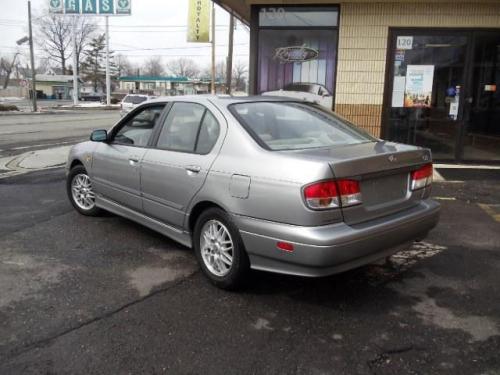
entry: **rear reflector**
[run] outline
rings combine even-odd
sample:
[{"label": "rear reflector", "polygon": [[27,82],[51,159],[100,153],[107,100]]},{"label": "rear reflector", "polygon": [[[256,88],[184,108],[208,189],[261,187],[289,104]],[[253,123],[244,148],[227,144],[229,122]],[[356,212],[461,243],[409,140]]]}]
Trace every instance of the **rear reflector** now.
[{"label": "rear reflector", "polygon": [[413,191],[421,189],[427,187],[431,185],[433,180],[433,167],[431,163],[429,163],[412,172],[411,173],[411,190]]},{"label": "rear reflector", "polygon": [[342,207],[346,207],[362,203],[359,181],[353,180],[346,180],[332,180],[319,182],[309,185],[304,188],[304,197],[308,207],[314,209],[325,209]]},{"label": "rear reflector", "polygon": [[294,251],[294,247],[293,244],[285,242],[277,242],[277,245],[276,245],[278,249],[288,252],[292,252]]}]

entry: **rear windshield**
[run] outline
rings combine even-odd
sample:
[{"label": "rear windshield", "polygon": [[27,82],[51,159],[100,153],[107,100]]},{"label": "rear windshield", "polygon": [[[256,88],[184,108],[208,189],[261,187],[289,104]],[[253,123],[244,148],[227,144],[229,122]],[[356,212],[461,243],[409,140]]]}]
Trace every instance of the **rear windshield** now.
[{"label": "rear windshield", "polygon": [[139,104],[147,100],[147,97],[143,96],[127,96],[124,100],[125,103]]},{"label": "rear windshield", "polygon": [[230,110],[246,129],[262,146],[271,150],[283,150],[306,149],[356,144],[375,141],[375,138],[360,130],[334,114],[315,105],[295,102],[250,102],[230,105]]}]

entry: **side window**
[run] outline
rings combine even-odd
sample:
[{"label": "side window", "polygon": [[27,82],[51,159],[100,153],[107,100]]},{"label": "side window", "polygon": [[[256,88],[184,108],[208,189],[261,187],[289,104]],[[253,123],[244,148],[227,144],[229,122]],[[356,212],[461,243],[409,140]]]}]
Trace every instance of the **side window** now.
[{"label": "side window", "polygon": [[196,153],[202,154],[206,154],[210,152],[215,144],[218,138],[220,131],[219,123],[211,113],[207,110],[200,128],[198,139],[196,146]]},{"label": "side window", "polygon": [[174,104],[165,121],[158,140],[157,147],[161,149],[166,149],[175,151],[194,152],[195,148],[201,121],[205,112],[205,107],[199,104],[178,102]]},{"label": "side window", "polygon": [[124,124],[113,137],[112,143],[117,144],[122,144],[143,147],[147,146],[148,143],[154,128],[159,119],[164,108],[164,105],[159,105],[157,106],[147,107],[135,115]]}]

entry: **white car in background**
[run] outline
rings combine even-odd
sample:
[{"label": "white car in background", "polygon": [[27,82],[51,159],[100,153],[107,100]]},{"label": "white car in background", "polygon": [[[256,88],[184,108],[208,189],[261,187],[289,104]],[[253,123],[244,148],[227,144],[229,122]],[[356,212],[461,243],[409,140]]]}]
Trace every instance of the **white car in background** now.
[{"label": "white car in background", "polygon": [[148,100],[156,98],[157,97],[153,96],[142,94],[127,94],[123,99],[121,103],[121,115],[122,117],[129,113],[131,111],[140,104]]},{"label": "white car in background", "polygon": [[271,91],[262,93],[262,95],[275,96],[284,96],[299,99],[318,104],[330,110],[333,108],[333,100],[332,95],[325,86],[315,83],[307,83],[297,82],[285,85],[282,90]]}]

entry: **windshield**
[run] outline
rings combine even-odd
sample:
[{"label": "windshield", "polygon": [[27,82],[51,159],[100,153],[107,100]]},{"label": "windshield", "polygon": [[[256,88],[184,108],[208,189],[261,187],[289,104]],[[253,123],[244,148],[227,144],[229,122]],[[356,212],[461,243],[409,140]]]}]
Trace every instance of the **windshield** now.
[{"label": "windshield", "polygon": [[147,97],[143,96],[127,96],[124,100],[125,103],[139,104],[147,100]]},{"label": "windshield", "polygon": [[313,105],[294,102],[252,102],[248,103],[239,103],[229,106],[230,110],[259,144],[271,150],[284,150],[305,149],[357,144],[375,141],[376,139],[333,114]]}]

